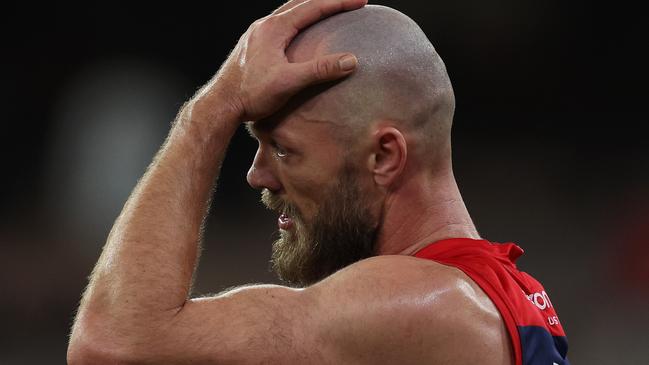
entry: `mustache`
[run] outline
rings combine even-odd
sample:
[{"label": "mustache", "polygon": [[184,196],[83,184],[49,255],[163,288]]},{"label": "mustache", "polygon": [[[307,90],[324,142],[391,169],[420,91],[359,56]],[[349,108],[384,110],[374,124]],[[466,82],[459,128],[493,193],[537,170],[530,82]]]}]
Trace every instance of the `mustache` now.
[{"label": "mustache", "polygon": [[299,218],[299,213],[296,207],[278,196],[274,194],[268,189],[264,188],[261,194],[261,202],[265,205],[267,209],[277,212],[285,214],[290,217],[295,218]]}]

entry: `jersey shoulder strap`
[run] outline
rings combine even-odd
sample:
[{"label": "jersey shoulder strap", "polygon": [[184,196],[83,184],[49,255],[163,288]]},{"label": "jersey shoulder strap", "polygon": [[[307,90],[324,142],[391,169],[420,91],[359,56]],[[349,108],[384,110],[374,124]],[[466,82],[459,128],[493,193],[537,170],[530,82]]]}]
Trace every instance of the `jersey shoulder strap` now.
[{"label": "jersey shoulder strap", "polygon": [[488,241],[465,238],[456,238],[435,242],[418,251],[414,256],[435,261],[450,266],[456,267],[468,276],[487,294],[499,311],[504,321],[511,340],[517,365],[570,365],[567,356],[568,345],[565,333],[555,309],[546,291],[540,282],[527,273],[518,270],[514,261],[523,254],[523,250],[514,243],[493,243]]}]

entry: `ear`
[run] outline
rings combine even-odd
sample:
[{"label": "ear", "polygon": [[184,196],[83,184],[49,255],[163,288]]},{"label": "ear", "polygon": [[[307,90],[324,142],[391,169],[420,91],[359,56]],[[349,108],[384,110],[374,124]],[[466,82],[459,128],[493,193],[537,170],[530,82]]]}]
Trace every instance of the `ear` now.
[{"label": "ear", "polygon": [[370,168],[373,174],[375,183],[386,188],[393,184],[402,173],[405,167],[407,156],[407,146],[406,141],[402,133],[394,127],[384,126],[377,129],[373,135],[372,143],[373,145],[373,153],[370,158]]}]

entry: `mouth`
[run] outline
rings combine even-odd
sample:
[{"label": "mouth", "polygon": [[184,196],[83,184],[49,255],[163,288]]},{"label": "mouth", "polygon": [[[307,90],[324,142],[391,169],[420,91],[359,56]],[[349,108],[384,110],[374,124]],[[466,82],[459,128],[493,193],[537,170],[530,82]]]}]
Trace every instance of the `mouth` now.
[{"label": "mouth", "polygon": [[279,229],[286,230],[290,230],[293,226],[293,219],[284,213],[279,216],[278,221],[278,225]]}]

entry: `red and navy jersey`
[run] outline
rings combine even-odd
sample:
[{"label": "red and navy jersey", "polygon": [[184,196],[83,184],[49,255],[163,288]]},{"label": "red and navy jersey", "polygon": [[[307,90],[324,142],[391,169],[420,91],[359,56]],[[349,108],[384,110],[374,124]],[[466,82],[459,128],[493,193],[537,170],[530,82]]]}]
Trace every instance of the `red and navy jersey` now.
[{"label": "red and navy jersey", "polygon": [[523,249],[512,243],[492,243],[488,241],[463,238],[456,238],[435,242],[418,251],[414,256],[427,259],[458,268],[470,277],[487,294],[499,311],[509,333],[514,353],[516,365],[571,365],[566,357],[568,348],[566,336],[554,307],[546,291],[538,281],[528,274],[517,269],[515,260],[523,254]]}]

